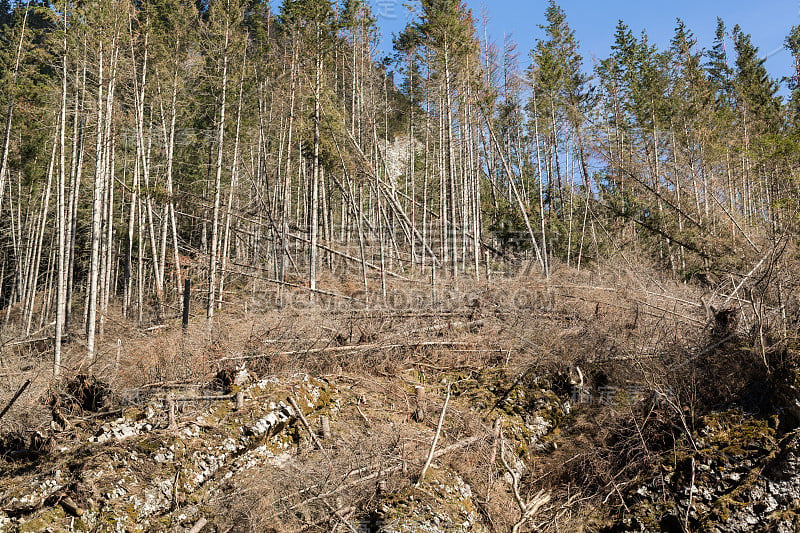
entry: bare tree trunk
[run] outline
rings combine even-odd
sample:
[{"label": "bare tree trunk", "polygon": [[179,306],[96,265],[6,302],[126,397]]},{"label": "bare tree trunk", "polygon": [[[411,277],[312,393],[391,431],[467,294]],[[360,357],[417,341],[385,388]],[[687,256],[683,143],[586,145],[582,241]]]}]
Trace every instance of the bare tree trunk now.
[{"label": "bare tree trunk", "polygon": [[445,66],[445,86],[444,84],[446,110],[447,156],[446,162],[447,168],[446,176],[447,180],[447,193],[449,213],[451,257],[450,269],[453,277],[458,276],[457,248],[456,203],[455,176],[457,169],[455,158],[455,143],[453,131],[452,101],[450,71],[450,60],[448,47],[448,43],[445,42],[444,58]]},{"label": "bare tree trunk", "polygon": [[[180,293],[183,281],[178,244],[178,238],[176,214],[174,198],[173,172],[177,111],[177,98],[179,74],[177,65],[174,72],[170,114],[170,123],[167,141],[166,180],[168,199],[168,215],[172,233],[172,243],[174,255],[176,284],[176,293]],[[180,47],[176,41],[176,50]]]},{"label": "bare tree trunk", "polygon": [[[282,222],[281,227],[280,280],[286,281],[287,271],[289,260],[289,254],[288,235],[292,201],[291,187],[292,181],[291,162],[291,158],[293,139],[293,131],[295,111],[296,80],[298,53],[297,44],[293,43],[292,56],[290,68],[290,85],[289,114],[287,132],[287,148],[283,188]],[[280,289],[281,299],[283,296],[283,286]]]},{"label": "bare tree trunk", "polygon": [[[140,166],[140,158],[138,151],[141,147],[137,141],[137,152],[134,165],[128,220],[125,265],[125,287],[123,301],[123,316],[127,316],[130,308],[133,291],[133,252],[136,224],[136,216],[138,211],[141,167]],[[139,253],[141,256],[141,242],[139,245]]]},{"label": "bare tree trunk", "polygon": [[209,251],[209,278],[208,299],[206,312],[209,323],[213,320],[216,302],[216,281],[219,240],[219,227],[221,192],[221,186],[224,146],[224,136],[228,67],[229,28],[226,21],[225,38],[223,56],[222,87],[221,103],[217,139],[218,146],[215,175],[212,220],[211,245]]},{"label": "bare tree trunk", "polygon": [[547,264],[541,251],[538,245],[524,204],[515,183],[513,174],[491,125],[489,122],[488,117],[484,116],[487,127],[498,152],[502,163],[508,176],[512,191],[522,215],[538,260],[542,268],[543,272],[547,275]]},{"label": "bare tree trunk", "polygon": [[97,327],[96,334],[102,336],[108,307],[110,286],[110,275],[113,250],[112,246],[113,224],[113,205],[115,160],[113,126],[113,107],[116,84],[116,75],[119,50],[115,36],[110,57],[109,78],[106,93],[103,150],[104,178],[102,220],[101,226],[102,230],[100,256],[99,287],[99,302],[100,314]]},{"label": "bare tree trunk", "polygon": [[105,220],[104,258],[103,262],[100,311],[100,317],[98,327],[98,334],[102,336],[108,311],[112,290],[111,280],[114,268],[114,250],[113,246],[114,238],[114,226],[113,222],[114,212],[114,200],[115,182],[113,178],[115,174],[115,140],[113,134],[110,130],[107,141],[108,167],[106,174],[109,178],[106,187],[107,193],[106,197]]},{"label": "bare tree trunk", "polygon": [[320,158],[320,109],[322,60],[320,46],[320,29],[317,27],[317,49],[315,61],[314,98],[313,162],[312,177],[310,187],[310,236],[309,259],[309,296],[312,302],[315,301],[317,284],[318,242],[319,206]]},{"label": "bare tree trunk", "polygon": [[98,79],[97,117],[95,168],[92,219],[91,251],[87,297],[86,325],[87,329],[87,360],[91,365],[95,356],[95,343],[97,299],[100,266],[100,261],[102,209],[105,176],[104,176],[103,153],[103,133],[104,129],[103,98],[104,75],[103,70],[103,44],[101,40],[99,55]]},{"label": "bare tree trunk", "polygon": [[246,64],[245,58],[243,54],[239,91],[239,98],[237,107],[236,124],[233,159],[231,169],[231,176],[226,208],[224,232],[219,289],[220,297],[220,301],[223,297],[225,277],[228,264],[228,257],[230,244],[231,224],[234,195],[235,190],[238,185],[238,174],[240,141],[241,115],[243,100],[243,93]]},{"label": "bare tree trunk", "polygon": [[[541,264],[546,277],[549,277],[549,262],[547,248],[544,202],[543,177],[540,148],[540,141],[538,125],[538,108],[535,87],[532,93],[534,107],[534,130],[537,158],[539,203],[541,232],[542,232],[541,243]],[[535,240],[531,232],[531,238]]]},{"label": "bare tree trunk", "polygon": [[26,4],[25,11],[16,53],[14,71],[12,77],[8,108],[6,115],[6,121],[2,154],[0,157],[0,214],[2,211],[2,202],[5,185],[6,177],[8,173],[8,157],[9,153],[13,114],[15,102],[15,93],[18,76],[24,38],[30,4],[30,0]]},{"label": "bare tree trunk", "polygon": [[87,62],[86,64],[87,43],[84,38],[84,50],[80,77],[76,66],[76,78],[81,80],[80,94],[76,90],[74,105],[71,174],[70,196],[69,209],[68,244],[69,248],[68,257],[66,293],[64,330],[69,329],[71,323],[74,281],[75,248],[77,231],[78,205],[83,166],[85,133],[84,129],[85,119],[86,79]]},{"label": "bare tree trunk", "polygon": [[44,237],[51,194],[56,155],[58,145],[56,132],[54,140],[47,172],[47,183],[40,214],[36,228],[36,232],[31,239],[34,243],[27,270],[27,276],[28,278],[25,310],[24,331],[24,335],[28,336],[30,332],[37,293],[38,282]]},{"label": "bare tree trunk", "polygon": [[67,95],[67,15],[66,10],[62,15],[64,19],[64,28],[65,32],[63,40],[64,52],[62,59],[62,86],[60,118],[61,123],[59,137],[60,160],[58,181],[57,208],[58,255],[57,276],[56,320],[55,326],[54,345],[53,374],[56,379],[60,373],[61,363],[61,344],[66,312],[66,257],[67,253],[66,246],[66,227],[68,223],[65,217],[65,197],[66,167],[65,144]]}]

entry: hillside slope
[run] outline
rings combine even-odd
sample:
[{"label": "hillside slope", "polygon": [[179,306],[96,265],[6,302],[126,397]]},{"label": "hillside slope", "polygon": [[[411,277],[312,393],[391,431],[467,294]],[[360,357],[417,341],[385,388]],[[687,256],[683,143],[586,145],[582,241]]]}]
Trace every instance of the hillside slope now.
[{"label": "hillside slope", "polygon": [[746,326],[748,313],[740,304],[716,308],[725,299],[701,289],[635,273],[601,275],[562,269],[547,280],[520,274],[483,283],[459,281],[435,290],[394,291],[394,305],[369,306],[328,302],[276,310],[252,297],[219,317],[219,328],[210,332],[199,322],[184,334],[176,322],[121,340],[121,351],[110,340],[104,357],[49,390],[34,385],[4,419],[0,473],[0,522],[3,531],[189,531],[355,531],[796,531],[800,486],[798,481],[800,384],[793,341],[771,342],[766,352]]}]

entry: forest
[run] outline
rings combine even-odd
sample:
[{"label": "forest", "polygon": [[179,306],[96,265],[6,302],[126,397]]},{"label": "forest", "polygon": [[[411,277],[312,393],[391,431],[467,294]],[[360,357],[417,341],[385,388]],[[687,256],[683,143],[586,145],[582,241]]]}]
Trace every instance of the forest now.
[{"label": "forest", "polygon": [[[25,337],[44,328],[55,328],[55,375],[59,369],[61,339],[67,333],[85,337],[86,355],[90,361],[110,307],[139,322],[157,323],[180,300],[186,277],[202,292],[208,321],[225,302],[225,292],[252,279],[308,288],[309,299],[339,290],[328,278],[349,269],[366,294],[386,299],[386,275],[481,278],[491,263],[529,257],[546,277],[555,262],[581,270],[624,240],[637,240],[641,250],[677,278],[705,282],[739,271],[745,259],[793,239],[797,217],[798,77],[782,80],[792,92],[785,103],[748,34],[719,20],[712,49],[700,50],[691,31],[678,19],[670,48],[663,51],[619,21],[611,54],[589,72],[563,10],[552,1],[544,14],[544,33],[524,62],[514,42],[494,43],[464,4],[454,0],[423,1],[417,18],[394,38],[394,55],[380,60],[373,54],[379,29],[365,1],[287,0],[275,13],[269,2],[199,2],[4,4],[2,12],[4,129],[0,173],[2,303],[6,333]],[[796,28],[785,42],[800,70],[800,28]],[[370,286],[371,273],[379,272],[380,286]]]},{"label": "forest", "polygon": [[[319,376],[358,368],[401,374],[384,359],[333,360],[350,348],[436,354],[442,360],[407,363],[422,373],[470,367],[518,369],[544,351],[556,359],[573,350],[531,342],[528,335],[567,335],[583,320],[593,333],[569,337],[581,352],[640,359],[626,379],[663,393],[693,383],[664,408],[676,441],[694,450],[711,408],[754,407],[736,381],[766,383],[791,373],[800,330],[798,225],[800,221],[800,25],[784,38],[795,67],[791,78],[774,79],[746,29],[718,18],[711,48],[701,48],[693,31],[678,19],[669,46],[663,49],[619,20],[609,57],[588,63],[563,8],[550,0],[537,24],[542,34],[531,50],[521,50],[511,37],[497,43],[486,23],[460,0],[420,0],[387,57],[378,57],[379,20],[365,0],[200,0],[0,1],[0,360],[9,398],[27,376],[56,421],[66,431],[68,414],[53,401],[78,382],[119,388],[197,380],[242,360],[276,375],[296,370]],[[534,531],[536,514],[547,508],[550,527],[584,500],[544,489],[507,462],[501,429],[496,430],[491,466],[509,479],[507,506],[520,516],[497,518],[488,503],[476,511],[490,531]],[[494,315],[505,324],[477,343],[491,353],[493,336],[515,343],[504,362],[458,360],[459,343],[441,339],[438,318],[465,336],[489,325],[477,316],[489,307],[492,285],[507,291]],[[670,447],[644,429],[647,419],[632,413],[643,448],[585,466],[598,477]],[[585,476],[582,494],[620,501],[614,512],[631,512],[626,483]],[[696,458],[692,454],[689,504],[662,531],[708,530],[692,510]],[[573,389],[594,380],[595,391],[607,383],[586,370],[596,360],[580,355],[567,369]],[[401,327],[388,317],[413,320],[429,336],[408,345],[386,334]],[[385,321],[367,328],[352,317],[379,313]],[[698,369],[691,362],[724,353],[738,362],[712,361]],[[560,317],[534,334],[531,316]],[[448,404],[445,399],[428,463],[434,454]],[[342,518],[320,495],[322,514]],[[673,385],[653,383],[668,366]],[[359,423],[373,419],[353,402]],[[467,302],[442,311],[441,300]],[[310,511],[302,523],[319,523],[319,516]],[[526,384],[531,373],[505,377]],[[5,436],[0,451],[17,450]],[[450,384],[437,393],[450,399]]]}]

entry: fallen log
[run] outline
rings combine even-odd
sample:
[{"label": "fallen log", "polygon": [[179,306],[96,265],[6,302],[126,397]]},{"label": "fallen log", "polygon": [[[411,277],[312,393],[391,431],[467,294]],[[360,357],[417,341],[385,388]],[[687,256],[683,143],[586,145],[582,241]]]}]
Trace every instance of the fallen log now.
[{"label": "fallen log", "polygon": [[0,419],[2,419],[7,413],[13,405],[23,393],[31,383],[32,381],[31,379],[27,379],[22,385],[0,413]]},{"label": "fallen log", "polygon": [[379,349],[388,350],[402,348],[413,348],[439,346],[448,347],[472,346],[472,343],[452,341],[425,341],[421,342],[385,344],[376,343],[348,346],[335,346],[320,348],[312,348],[301,350],[242,356],[233,356],[220,359],[219,361],[237,361],[258,359],[266,357],[279,356],[290,356],[330,353],[346,353],[367,350]]}]

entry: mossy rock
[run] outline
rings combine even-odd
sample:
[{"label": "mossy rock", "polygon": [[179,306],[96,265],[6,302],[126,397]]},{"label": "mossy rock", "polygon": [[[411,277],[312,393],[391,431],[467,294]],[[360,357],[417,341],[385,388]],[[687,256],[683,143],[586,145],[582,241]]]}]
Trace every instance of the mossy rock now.
[{"label": "mossy rock", "polygon": [[474,532],[482,533],[486,531],[480,520],[477,508],[472,499],[471,488],[454,472],[447,468],[432,467],[426,475],[425,479],[419,488],[409,486],[398,492],[384,495],[372,519],[378,531],[389,533],[410,533],[419,531]]},{"label": "mossy rock", "polygon": [[71,529],[67,524],[73,522],[72,520],[67,520],[67,515],[61,506],[56,506],[40,512],[33,518],[26,521],[19,526],[17,530],[18,533],[39,533],[46,530],[55,533],[66,533],[72,531],[87,531],[89,530],[83,522],[78,518],[74,519],[74,529]]}]

